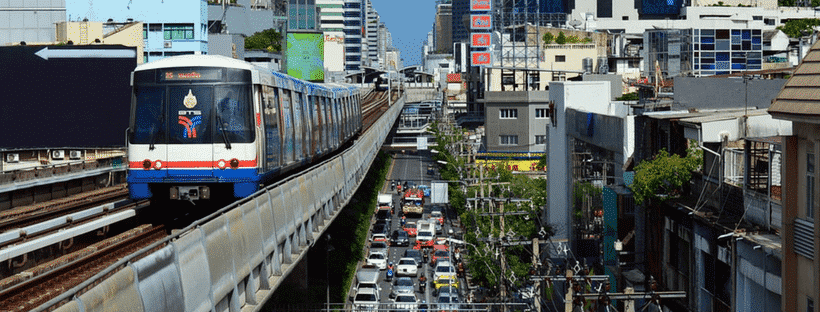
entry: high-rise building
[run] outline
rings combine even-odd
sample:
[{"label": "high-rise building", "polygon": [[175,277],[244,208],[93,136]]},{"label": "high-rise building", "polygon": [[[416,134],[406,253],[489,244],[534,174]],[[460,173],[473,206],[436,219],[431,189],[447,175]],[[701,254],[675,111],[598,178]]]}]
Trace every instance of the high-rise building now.
[{"label": "high-rise building", "polygon": [[367,27],[365,28],[366,34],[366,44],[365,44],[367,53],[365,59],[368,60],[364,63],[372,67],[380,67],[384,64],[380,64],[379,49],[379,28],[381,24],[379,14],[373,9],[372,4],[368,0],[368,7],[366,21],[367,19]]},{"label": "high-rise building", "polygon": [[318,30],[319,26],[317,22],[318,18],[316,8],[316,0],[290,0],[288,8],[288,30]]},{"label": "high-rise building", "polygon": [[349,72],[360,70],[362,65],[363,23],[363,7],[362,0],[345,0],[344,5],[344,25],[345,61],[345,70]]},{"label": "high-rise building", "polygon": [[[7,1],[0,5],[0,21],[6,21],[0,23],[0,45],[10,43],[17,43],[24,41],[28,43],[43,42],[51,42],[55,41],[55,23],[63,21],[66,21],[66,5],[64,0],[58,0],[56,1]],[[73,21],[83,20],[78,15],[71,16]],[[87,17],[90,19],[94,17]]]},{"label": "high-rise building", "polygon": [[344,49],[344,0],[316,0],[316,4],[320,11],[320,28],[324,35],[325,67],[328,72],[343,72],[345,64],[344,58],[345,54]]},{"label": "high-rise building", "polygon": [[437,53],[452,53],[453,47],[452,32],[452,3],[449,1],[441,3],[437,4],[436,10],[435,25],[434,29],[435,33],[435,39],[434,46]]}]

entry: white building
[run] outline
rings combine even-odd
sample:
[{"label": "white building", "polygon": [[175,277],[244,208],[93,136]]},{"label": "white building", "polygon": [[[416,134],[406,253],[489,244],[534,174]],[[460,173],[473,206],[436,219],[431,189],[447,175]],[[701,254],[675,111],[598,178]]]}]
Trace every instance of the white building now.
[{"label": "white building", "polygon": [[344,72],[344,49],[344,0],[316,0],[316,4],[320,9],[320,19],[321,23],[320,28],[324,35],[324,52],[325,58],[324,63],[326,72],[332,75],[333,72]]}]

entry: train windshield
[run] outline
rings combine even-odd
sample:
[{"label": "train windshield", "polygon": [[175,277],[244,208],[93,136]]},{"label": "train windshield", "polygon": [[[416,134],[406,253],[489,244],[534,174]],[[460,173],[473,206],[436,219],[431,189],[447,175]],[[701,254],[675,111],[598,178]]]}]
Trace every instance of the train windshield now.
[{"label": "train windshield", "polygon": [[[240,83],[232,82],[227,84],[186,81],[168,81],[159,79],[160,83],[155,83],[152,75],[135,75],[134,100],[132,123],[133,135],[130,143],[137,144],[198,144],[207,143],[224,144],[229,148],[231,143],[251,143],[254,139],[252,112],[250,97],[250,83]],[[139,81],[144,77],[146,81]]]}]

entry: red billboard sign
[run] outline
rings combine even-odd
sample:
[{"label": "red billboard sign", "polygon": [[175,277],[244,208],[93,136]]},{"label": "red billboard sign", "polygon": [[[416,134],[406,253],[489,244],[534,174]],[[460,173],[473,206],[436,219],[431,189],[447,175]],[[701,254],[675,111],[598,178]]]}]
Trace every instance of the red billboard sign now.
[{"label": "red billboard sign", "polygon": [[470,10],[475,11],[490,11],[491,9],[491,5],[492,1],[490,0],[471,0],[470,3]]},{"label": "red billboard sign", "polygon": [[484,29],[488,30],[492,28],[492,20],[491,15],[481,14],[477,14],[479,15],[471,15],[471,29]]},{"label": "red billboard sign", "polygon": [[491,65],[491,53],[489,52],[472,52],[471,55],[471,65],[474,66],[487,66]]},{"label": "red billboard sign", "polygon": [[475,33],[471,34],[472,41],[471,47],[489,47],[491,42],[491,38],[490,33]]}]

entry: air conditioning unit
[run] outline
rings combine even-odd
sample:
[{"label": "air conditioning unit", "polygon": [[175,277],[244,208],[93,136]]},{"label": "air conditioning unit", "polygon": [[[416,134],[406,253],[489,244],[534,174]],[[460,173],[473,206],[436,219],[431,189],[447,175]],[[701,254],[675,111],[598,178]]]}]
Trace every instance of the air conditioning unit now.
[{"label": "air conditioning unit", "polygon": [[82,157],[82,151],[77,150],[73,150],[71,151],[70,152],[70,159],[81,159]]},{"label": "air conditioning unit", "polygon": [[19,162],[19,154],[17,153],[10,153],[6,154],[6,162],[11,163],[15,163]]},{"label": "air conditioning unit", "polygon": [[172,41],[164,41],[163,47],[166,48],[172,48]]},{"label": "air conditioning unit", "polygon": [[64,150],[55,150],[53,151],[52,152],[52,158],[55,159],[63,159],[65,156]]}]

